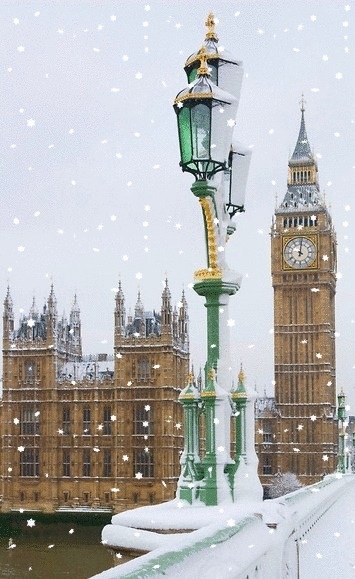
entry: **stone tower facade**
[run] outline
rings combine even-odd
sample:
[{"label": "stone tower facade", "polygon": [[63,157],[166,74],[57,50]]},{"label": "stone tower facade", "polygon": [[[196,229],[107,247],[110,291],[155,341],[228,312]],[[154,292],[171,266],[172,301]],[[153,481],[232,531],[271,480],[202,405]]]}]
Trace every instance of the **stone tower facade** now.
[{"label": "stone tower facade", "polygon": [[146,312],[139,294],[134,315],[126,317],[123,292],[120,284],[116,295],[114,355],[101,354],[82,356],[80,308],[75,297],[68,319],[59,317],[53,287],[42,311],[38,311],[34,301],[28,314],[15,323],[12,300],[8,289],[4,303],[3,322],[3,391],[0,409],[0,510],[4,512],[23,508],[52,512],[57,510],[79,508],[109,509],[115,512],[137,505],[153,503],[173,498],[176,482],[180,471],[179,454],[183,447],[181,406],[177,397],[185,382],[189,367],[188,310],[184,294],[177,308],[172,308],[170,292],[166,281],[160,311]]},{"label": "stone tower facade", "polygon": [[260,462],[260,474],[264,483],[269,482],[272,474],[289,471],[295,473],[303,484],[310,484],[321,479],[323,475],[336,470],[337,458],[336,388],[335,375],[335,331],[336,253],[336,237],[330,214],[319,191],[317,162],[310,148],[305,126],[304,105],[302,100],[300,131],[294,152],[289,161],[287,192],[280,206],[276,209],[271,230],[271,269],[274,292],[274,333],[275,399],[266,398],[258,401],[256,412],[257,420],[257,445]]}]

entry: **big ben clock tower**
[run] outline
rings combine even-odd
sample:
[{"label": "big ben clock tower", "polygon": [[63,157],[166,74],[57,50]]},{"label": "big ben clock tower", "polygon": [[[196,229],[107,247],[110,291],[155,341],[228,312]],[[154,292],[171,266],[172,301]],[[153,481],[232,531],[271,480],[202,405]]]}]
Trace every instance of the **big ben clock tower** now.
[{"label": "big ben clock tower", "polygon": [[330,214],[319,191],[317,162],[311,150],[306,132],[304,114],[304,102],[302,98],[301,105],[301,121],[298,139],[288,165],[288,185],[284,199],[275,212],[271,234],[271,264],[274,293],[274,351],[275,373],[275,404],[277,412],[277,430],[273,439],[273,453],[277,451],[277,458],[273,457],[274,468],[281,472],[294,472],[303,484],[310,484],[319,480],[323,475],[336,470],[337,450],[337,424],[335,418],[336,396],[335,371],[335,303],[336,281],[336,238]]}]

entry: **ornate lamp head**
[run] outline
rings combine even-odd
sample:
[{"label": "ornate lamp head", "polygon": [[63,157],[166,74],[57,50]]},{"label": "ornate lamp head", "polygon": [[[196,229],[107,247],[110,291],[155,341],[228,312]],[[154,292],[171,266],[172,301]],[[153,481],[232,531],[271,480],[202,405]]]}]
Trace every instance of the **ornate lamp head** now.
[{"label": "ornate lamp head", "polygon": [[[205,23],[207,30],[203,45],[206,51],[208,65],[211,75],[211,80],[222,89],[234,95],[239,99],[243,74],[243,69],[242,62],[237,60],[235,57],[218,45],[219,40],[215,30],[215,19],[213,13],[210,13]],[[188,57],[184,67],[189,83],[193,82],[196,78],[199,65],[199,50]]]},{"label": "ornate lamp head", "polygon": [[174,101],[174,109],[177,115],[181,158],[180,164],[183,171],[188,171],[195,175],[196,180],[203,180],[210,179],[212,175],[226,167],[232,138],[237,101],[234,96],[222,90],[211,81],[207,61],[206,48],[202,47],[199,53],[200,66],[197,71],[197,79],[185,89],[179,92]]}]

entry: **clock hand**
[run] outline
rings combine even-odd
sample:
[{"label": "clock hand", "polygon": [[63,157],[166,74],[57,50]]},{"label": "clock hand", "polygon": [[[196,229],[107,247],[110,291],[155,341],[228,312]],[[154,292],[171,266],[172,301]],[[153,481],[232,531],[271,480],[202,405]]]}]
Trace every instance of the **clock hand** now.
[{"label": "clock hand", "polygon": [[299,250],[298,254],[300,258],[302,255],[302,248],[303,238],[301,238],[300,247],[299,245]]}]

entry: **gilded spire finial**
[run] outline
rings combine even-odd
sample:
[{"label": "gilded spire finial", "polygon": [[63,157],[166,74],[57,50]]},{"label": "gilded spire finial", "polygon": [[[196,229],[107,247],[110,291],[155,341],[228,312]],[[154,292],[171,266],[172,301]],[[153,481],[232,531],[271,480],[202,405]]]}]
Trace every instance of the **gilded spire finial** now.
[{"label": "gilded spire finial", "polygon": [[202,75],[210,75],[207,64],[207,52],[205,46],[202,46],[198,53],[198,57],[200,61],[200,66],[198,69],[197,73],[199,76]]},{"label": "gilded spire finial", "polygon": [[305,110],[305,106],[306,102],[304,98],[304,93],[302,93],[301,98],[300,105],[300,109],[303,114]]},{"label": "gilded spire finial", "polygon": [[206,34],[206,40],[213,40],[218,43],[218,38],[216,33],[215,30],[215,21],[214,16],[212,12],[210,12],[205,23],[206,27],[208,28],[208,32]]},{"label": "gilded spire finial", "polygon": [[238,376],[238,380],[239,384],[244,384],[245,380],[245,376],[242,364],[241,365],[240,370]]},{"label": "gilded spire finial", "polygon": [[195,378],[193,370],[191,370],[188,375],[187,378],[187,384],[189,385],[193,385],[194,383]]}]

